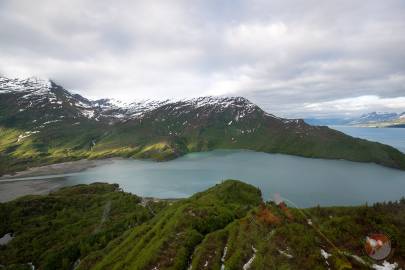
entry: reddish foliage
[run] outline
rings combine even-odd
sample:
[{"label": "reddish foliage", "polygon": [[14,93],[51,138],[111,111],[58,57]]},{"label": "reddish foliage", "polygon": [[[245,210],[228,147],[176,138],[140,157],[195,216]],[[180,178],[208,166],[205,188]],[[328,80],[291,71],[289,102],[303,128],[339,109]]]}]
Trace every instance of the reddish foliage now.
[{"label": "reddish foliage", "polygon": [[289,210],[289,209],[285,203],[283,202],[282,202],[279,204],[278,205],[285,215],[286,215],[289,220],[293,220],[293,216]]},{"label": "reddish foliage", "polygon": [[259,208],[259,212],[257,214],[257,219],[269,225],[276,225],[281,223],[281,222],[280,218],[276,216],[263,204],[261,204]]}]

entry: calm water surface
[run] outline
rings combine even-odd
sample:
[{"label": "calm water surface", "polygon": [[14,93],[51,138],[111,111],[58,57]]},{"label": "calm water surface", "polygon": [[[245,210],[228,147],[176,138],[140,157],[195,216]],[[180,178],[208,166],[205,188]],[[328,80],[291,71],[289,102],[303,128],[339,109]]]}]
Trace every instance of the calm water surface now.
[{"label": "calm water surface", "polygon": [[218,150],[213,152],[193,153],[169,162],[160,162],[133,160],[114,160],[109,164],[105,164],[81,172],[63,176],[49,176],[47,180],[59,181],[64,185],[70,185],[100,181],[114,183],[119,183],[124,190],[143,196],[150,196],[164,198],[171,198],[186,197],[196,192],[201,191],[225,179],[239,179],[261,188],[265,199],[270,199],[277,193],[302,207],[321,205],[349,205],[388,200],[395,200],[405,195],[405,171],[395,170],[372,164],[359,163],[337,160],[312,159],[278,154],[270,154],[247,151]]}]

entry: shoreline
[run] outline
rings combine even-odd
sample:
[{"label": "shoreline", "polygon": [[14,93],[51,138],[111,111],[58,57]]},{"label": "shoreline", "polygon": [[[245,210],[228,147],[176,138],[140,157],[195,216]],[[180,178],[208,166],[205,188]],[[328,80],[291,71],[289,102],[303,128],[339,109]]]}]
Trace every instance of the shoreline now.
[{"label": "shoreline", "polygon": [[95,167],[101,164],[101,165],[111,163],[115,160],[119,160],[119,157],[113,157],[115,158],[97,159],[93,160],[83,159],[75,161],[71,161],[46,165],[37,167],[33,167],[23,171],[16,172],[12,174],[7,174],[0,177],[0,182],[7,182],[18,181],[19,178],[25,178],[45,176],[52,175],[61,175],[75,173],[83,171],[87,169]]},{"label": "shoreline", "polygon": [[93,160],[88,160],[86,159],[59,163],[30,168],[29,169],[0,177],[0,203],[8,202],[24,196],[35,195],[46,195],[61,188],[66,186],[64,183],[63,178],[68,175],[81,172],[87,169],[95,167],[101,164],[108,164],[120,158],[107,158],[109,159]]},{"label": "shoreline", "polygon": [[[6,203],[22,197],[29,196],[33,196],[48,195],[53,192],[57,191],[62,188],[67,187],[72,187],[69,185],[64,185],[63,181],[53,178],[52,180],[48,179],[31,180],[10,182],[0,183],[0,192],[2,195],[0,198],[0,203]],[[163,198],[147,196],[141,196],[134,194],[142,198],[141,204],[147,205],[146,204],[151,201],[155,202],[164,201],[174,202],[184,198]],[[7,193],[3,193],[6,189]]]},{"label": "shoreline", "polygon": [[17,199],[21,197],[34,195],[46,195],[63,187],[64,187],[63,182],[54,178],[51,180],[42,179],[36,180],[16,181],[12,181],[0,183],[0,203],[5,203]]}]

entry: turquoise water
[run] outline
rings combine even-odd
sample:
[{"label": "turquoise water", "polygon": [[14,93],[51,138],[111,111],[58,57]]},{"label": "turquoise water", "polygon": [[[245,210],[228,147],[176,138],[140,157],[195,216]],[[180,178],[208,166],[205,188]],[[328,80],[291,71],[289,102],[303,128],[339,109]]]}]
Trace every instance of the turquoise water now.
[{"label": "turquoise water", "polygon": [[114,160],[108,164],[102,164],[79,173],[62,176],[48,176],[56,181],[60,181],[62,185],[71,185],[99,181],[103,182],[118,183],[126,191],[140,195],[164,198],[176,198],[189,196],[196,192],[201,191],[225,179],[239,179],[261,188],[264,199],[270,199],[277,193],[302,207],[321,205],[355,205],[363,203],[398,199],[405,195],[405,171],[386,168],[378,165],[335,160],[312,159],[278,154],[270,154],[247,151],[216,150],[216,151],[190,154],[169,162],[158,162],[127,159]]},{"label": "turquoise water", "polygon": [[331,126],[329,127],[335,129],[354,137],[357,137],[390,145],[396,148],[405,153],[405,128],[372,128],[362,127],[340,126]]}]

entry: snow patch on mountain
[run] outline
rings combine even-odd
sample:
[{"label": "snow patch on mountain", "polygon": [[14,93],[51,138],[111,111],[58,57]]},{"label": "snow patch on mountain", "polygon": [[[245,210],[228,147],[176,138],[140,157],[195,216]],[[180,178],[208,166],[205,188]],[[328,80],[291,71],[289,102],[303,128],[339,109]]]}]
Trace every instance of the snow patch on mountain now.
[{"label": "snow patch on mountain", "polygon": [[252,246],[253,254],[251,258],[243,265],[243,270],[247,270],[250,269],[252,264],[256,257],[257,250]]},{"label": "snow patch on mountain", "polygon": [[[254,112],[258,112],[290,124],[294,121],[298,125],[298,120],[286,120],[266,113],[248,100],[242,97],[222,97],[210,96],[187,99],[171,100],[143,100],[128,102],[115,99],[109,99],[89,100],[77,94],[73,94],[67,91],[53,82],[36,78],[20,79],[11,79],[0,77],[0,94],[14,94],[20,109],[19,114],[30,108],[39,108],[44,112],[51,111],[45,119],[49,121],[54,120],[49,115],[54,116],[55,119],[60,119],[61,114],[65,119],[72,118],[76,119],[84,118],[111,123],[142,119],[156,110],[161,110],[160,113],[172,116],[179,117],[184,114],[193,113],[196,118],[203,118],[223,112],[227,111],[231,113],[232,117],[226,120],[225,124],[232,125],[243,120]],[[156,119],[159,121],[164,121],[164,119]]]},{"label": "snow patch on mountain", "polygon": [[24,132],[22,135],[21,133],[17,139],[17,142],[19,142],[24,139],[32,135],[33,134],[39,133],[41,131],[28,131]]},{"label": "snow patch on mountain", "polygon": [[39,92],[45,93],[49,90],[51,86],[51,82],[49,80],[45,80],[34,77],[32,77],[25,79],[9,79],[4,77],[0,77],[0,93],[4,93],[16,91],[25,91],[36,92],[41,91]]}]

